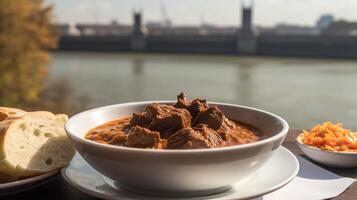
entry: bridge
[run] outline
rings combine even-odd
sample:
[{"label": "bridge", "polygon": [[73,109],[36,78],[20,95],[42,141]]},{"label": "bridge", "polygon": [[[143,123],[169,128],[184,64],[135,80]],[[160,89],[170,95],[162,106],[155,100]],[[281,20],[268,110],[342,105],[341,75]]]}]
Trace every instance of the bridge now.
[{"label": "bridge", "polygon": [[277,56],[288,56],[292,57],[296,56],[311,57],[348,58],[357,58],[357,37],[345,35],[289,35],[267,34],[256,34],[252,28],[252,12],[251,8],[243,8],[242,13],[242,27],[233,34],[211,34],[207,35],[191,34],[169,34],[151,35],[146,33],[142,23],[141,14],[138,12],[134,13],[134,21],[131,34],[119,36],[64,36],[60,38],[58,50],[89,51],[106,51],[129,52],[139,52],[178,53],[217,54],[240,55]]}]

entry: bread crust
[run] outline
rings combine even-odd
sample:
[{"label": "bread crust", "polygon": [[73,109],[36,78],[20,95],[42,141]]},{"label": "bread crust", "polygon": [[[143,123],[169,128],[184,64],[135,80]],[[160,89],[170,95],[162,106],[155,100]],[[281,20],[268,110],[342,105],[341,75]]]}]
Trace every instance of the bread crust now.
[{"label": "bread crust", "polygon": [[4,107],[0,107],[0,121],[6,120],[8,117],[16,115],[23,114],[27,113],[27,112],[21,109],[16,108]]}]

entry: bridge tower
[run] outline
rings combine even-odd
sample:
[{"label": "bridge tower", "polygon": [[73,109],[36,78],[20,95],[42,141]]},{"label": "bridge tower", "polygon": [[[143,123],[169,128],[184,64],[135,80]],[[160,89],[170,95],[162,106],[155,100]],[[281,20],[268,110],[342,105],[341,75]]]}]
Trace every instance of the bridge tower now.
[{"label": "bridge tower", "polygon": [[135,51],[144,51],[146,47],[146,31],[142,24],[142,16],[141,12],[137,11],[134,11],[133,19],[134,23],[132,27],[132,30],[130,44],[132,50]]},{"label": "bridge tower", "polygon": [[257,45],[257,39],[252,27],[252,5],[248,6],[242,5],[242,24],[240,29],[238,33],[237,46],[237,50],[239,54],[252,54],[256,53]]}]

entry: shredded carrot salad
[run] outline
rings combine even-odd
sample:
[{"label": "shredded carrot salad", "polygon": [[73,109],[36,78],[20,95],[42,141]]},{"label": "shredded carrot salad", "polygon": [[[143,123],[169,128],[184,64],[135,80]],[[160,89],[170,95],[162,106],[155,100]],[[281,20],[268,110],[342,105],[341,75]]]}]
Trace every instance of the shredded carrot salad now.
[{"label": "shredded carrot salad", "polygon": [[305,144],[322,149],[332,151],[357,152],[357,133],[354,133],[347,129],[343,128],[341,123],[334,124],[330,122],[326,122],[321,125],[317,125],[309,131],[304,131],[299,136],[302,142]]}]

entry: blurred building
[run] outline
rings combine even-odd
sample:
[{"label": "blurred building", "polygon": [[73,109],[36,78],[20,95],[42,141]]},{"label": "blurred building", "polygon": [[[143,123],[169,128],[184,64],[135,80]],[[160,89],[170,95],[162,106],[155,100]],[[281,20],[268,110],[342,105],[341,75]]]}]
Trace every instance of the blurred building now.
[{"label": "blurred building", "polygon": [[295,25],[283,24],[279,24],[275,26],[275,30],[276,34],[287,35],[314,35],[318,34],[318,30],[314,27],[304,26]]},{"label": "blurred building", "polygon": [[237,51],[241,54],[252,54],[256,53],[257,47],[257,39],[256,34],[253,30],[252,23],[252,15],[253,11],[252,6],[242,6],[242,25],[238,33],[237,38]]},{"label": "blurred building", "polygon": [[119,24],[117,21],[113,20],[112,22],[108,24],[88,23],[80,23],[76,25],[76,27],[82,36],[110,36],[121,35],[130,34],[131,32],[131,27],[132,26]]},{"label": "blurred building", "polygon": [[168,35],[172,34],[187,35],[222,35],[233,34],[237,33],[238,28],[236,27],[222,27],[214,25],[208,24],[203,24],[200,26],[174,26],[169,28],[163,26],[158,23],[153,23],[153,22],[146,24],[146,27],[149,35]]},{"label": "blurred building", "polygon": [[342,20],[337,21],[333,22],[321,32],[323,33],[321,34],[328,35],[335,35],[344,36],[342,35],[351,36],[357,36],[357,22],[350,22]]},{"label": "blurred building", "polygon": [[70,23],[68,24],[59,24],[57,25],[60,37],[61,36],[80,36],[81,34],[81,33],[78,29],[76,25],[74,23]]},{"label": "blurred building", "polygon": [[135,12],[134,13],[133,18],[134,24],[131,30],[130,44],[130,48],[134,51],[144,51],[146,46],[146,36],[147,32],[146,27],[143,26],[142,20],[142,16],[141,12],[137,11]]},{"label": "blurred building", "polygon": [[327,14],[323,15],[318,19],[316,23],[316,27],[318,30],[322,30],[325,29],[331,25],[334,21],[334,16],[330,14]]}]

